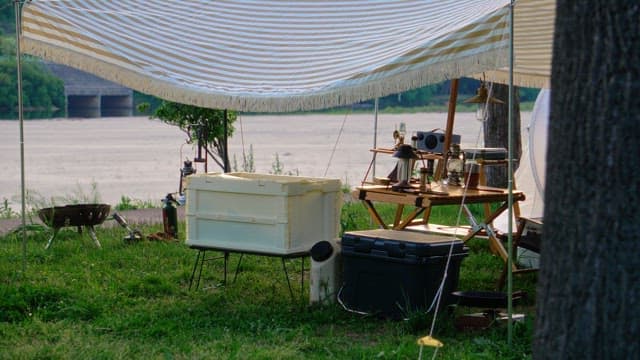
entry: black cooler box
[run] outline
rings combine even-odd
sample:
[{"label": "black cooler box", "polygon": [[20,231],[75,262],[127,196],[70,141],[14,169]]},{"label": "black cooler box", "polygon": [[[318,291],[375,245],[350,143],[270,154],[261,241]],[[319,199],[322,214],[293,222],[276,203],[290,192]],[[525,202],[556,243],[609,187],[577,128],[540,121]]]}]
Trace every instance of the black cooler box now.
[{"label": "black cooler box", "polygon": [[467,148],[463,149],[465,156],[466,160],[505,160],[507,157],[507,149],[503,148]]},{"label": "black cooler box", "polygon": [[340,294],[340,300],[347,309],[397,318],[405,317],[409,312],[418,310],[423,311],[429,310],[443,277],[449,252],[452,245],[451,259],[440,305],[452,304],[455,300],[451,294],[457,287],[461,262],[469,252],[462,241],[456,238],[417,232],[378,229],[378,230],[344,232],[341,243],[343,266],[343,288]]}]

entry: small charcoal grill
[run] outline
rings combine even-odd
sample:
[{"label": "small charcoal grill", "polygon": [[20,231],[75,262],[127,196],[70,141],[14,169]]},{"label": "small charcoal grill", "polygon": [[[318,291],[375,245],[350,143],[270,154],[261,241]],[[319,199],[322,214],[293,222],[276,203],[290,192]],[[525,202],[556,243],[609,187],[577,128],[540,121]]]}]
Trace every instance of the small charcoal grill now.
[{"label": "small charcoal grill", "polygon": [[94,226],[102,223],[108,217],[110,210],[110,205],[106,204],[76,204],[72,205],[60,206],[40,209],[38,213],[39,218],[48,226],[53,228],[53,233],[45,248],[48,249],[57,235],[60,229],[64,227],[74,226],[78,228],[78,233],[82,233],[82,226],[86,228],[97,247],[101,247],[94,230]]}]

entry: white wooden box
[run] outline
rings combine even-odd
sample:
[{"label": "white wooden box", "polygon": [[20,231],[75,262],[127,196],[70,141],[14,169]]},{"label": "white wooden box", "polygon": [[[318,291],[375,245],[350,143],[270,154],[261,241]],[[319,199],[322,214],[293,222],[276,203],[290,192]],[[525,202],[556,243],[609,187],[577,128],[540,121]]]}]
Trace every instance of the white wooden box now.
[{"label": "white wooden box", "polygon": [[340,216],[342,201],[340,180],[336,179],[287,176],[235,172],[237,173],[192,175],[187,177],[186,192],[186,244],[193,247],[223,249],[276,254],[288,254],[308,250],[318,241],[336,239],[340,230]]}]

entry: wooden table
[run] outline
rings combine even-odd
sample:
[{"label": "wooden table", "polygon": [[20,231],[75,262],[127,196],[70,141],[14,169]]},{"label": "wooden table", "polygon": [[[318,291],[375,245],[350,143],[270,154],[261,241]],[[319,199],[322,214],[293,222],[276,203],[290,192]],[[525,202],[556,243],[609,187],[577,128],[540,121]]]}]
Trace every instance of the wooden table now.
[{"label": "wooden table", "polygon": [[[419,192],[417,185],[402,191],[393,191],[389,186],[375,185],[357,187],[352,194],[356,198],[362,201],[374,222],[381,228],[400,230],[405,229],[409,226],[424,225],[429,225],[429,217],[432,207],[443,205],[462,205],[465,212],[471,224],[471,228],[467,230],[462,240],[466,241],[484,231],[489,239],[491,248],[507,262],[508,254],[491,225],[493,220],[508,209],[508,191],[505,189],[482,186],[466,189],[460,186],[451,186],[441,185],[433,186],[431,191]],[[464,204],[478,203],[485,204],[496,203],[500,204],[496,210],[485,212],[485,218],[479,222]],[[397,205],[394,221],[389,225],[382,218],[376,208],[375,203],[388,203]],[[513,190],[513,204],[525,199],[524,192]],[[405,205],[414,207],[409,213],[404,214]],[[422,214],[422,219],[417,217]]]}]

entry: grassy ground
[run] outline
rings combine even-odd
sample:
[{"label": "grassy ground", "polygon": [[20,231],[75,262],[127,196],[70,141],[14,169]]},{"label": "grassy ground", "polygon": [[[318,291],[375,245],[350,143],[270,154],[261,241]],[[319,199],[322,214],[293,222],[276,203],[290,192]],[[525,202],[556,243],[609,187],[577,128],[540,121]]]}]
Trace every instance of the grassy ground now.
[{"label": "grassy ground", "polygon": [[[308,306],[306,300],[292,301],[279,261],[272,258],[246,256],[238,280],[223,287],[212,287],[221,280],[223,261],[212,261],[205,266],[200,290],[188,290],[196,253],[181,242],[141,242],[127,245],[123,241],[125,229],[101,227],[97,233],[104,249],[97,250],[87,235],[80,235],[70,230],[62,230],[52,247],[45,252],[44,247],[49,234],[41,231],[30,232],[26,273],[22,273],[22,244],[19,236],[12,234],[0,238],[0,341],[0,359],[130,359],[134,358],[271,359],[406,359],[418,358],[419,350],[416,340],[429,333],[434,314],[408,313],[406,320],[391,320],[347,312],[338,305]],[[458,331],[454,326],[455,316],[479,310],[456,308],[439,313],[433,335],[445,343],[436,356],[442,359],[518,359],[530,357],[532,317],[514,327],[514,343],[508,347],[506,325],[496,325],[486,330]],[[493,290],[503,263],[489,252],[486,240],[475,239],[468,242],[471,254],[462,262],[459,289]],[[344,205],[342,223],[346,230],[371,228],[367,214],[359,203]],[[515,288],[528,291],[530,297],[515,311],[533,315],[535,273],[515,277]],[[451,223],[457,212],[456,208],[434,209],[434,222]],[[162,231],[159,225],[141,229],[145,234]],[[299,275],[292,271],[288,274],[294,284],[299,284]],[[433,349],[423,348],[423,357],[432,358]],[[239,255],[232,255],[231,264],[235,264]],[[388,208],[385,216],[392,214],[393,208]],[[308,287],[302,295],[308,298]]]}]

